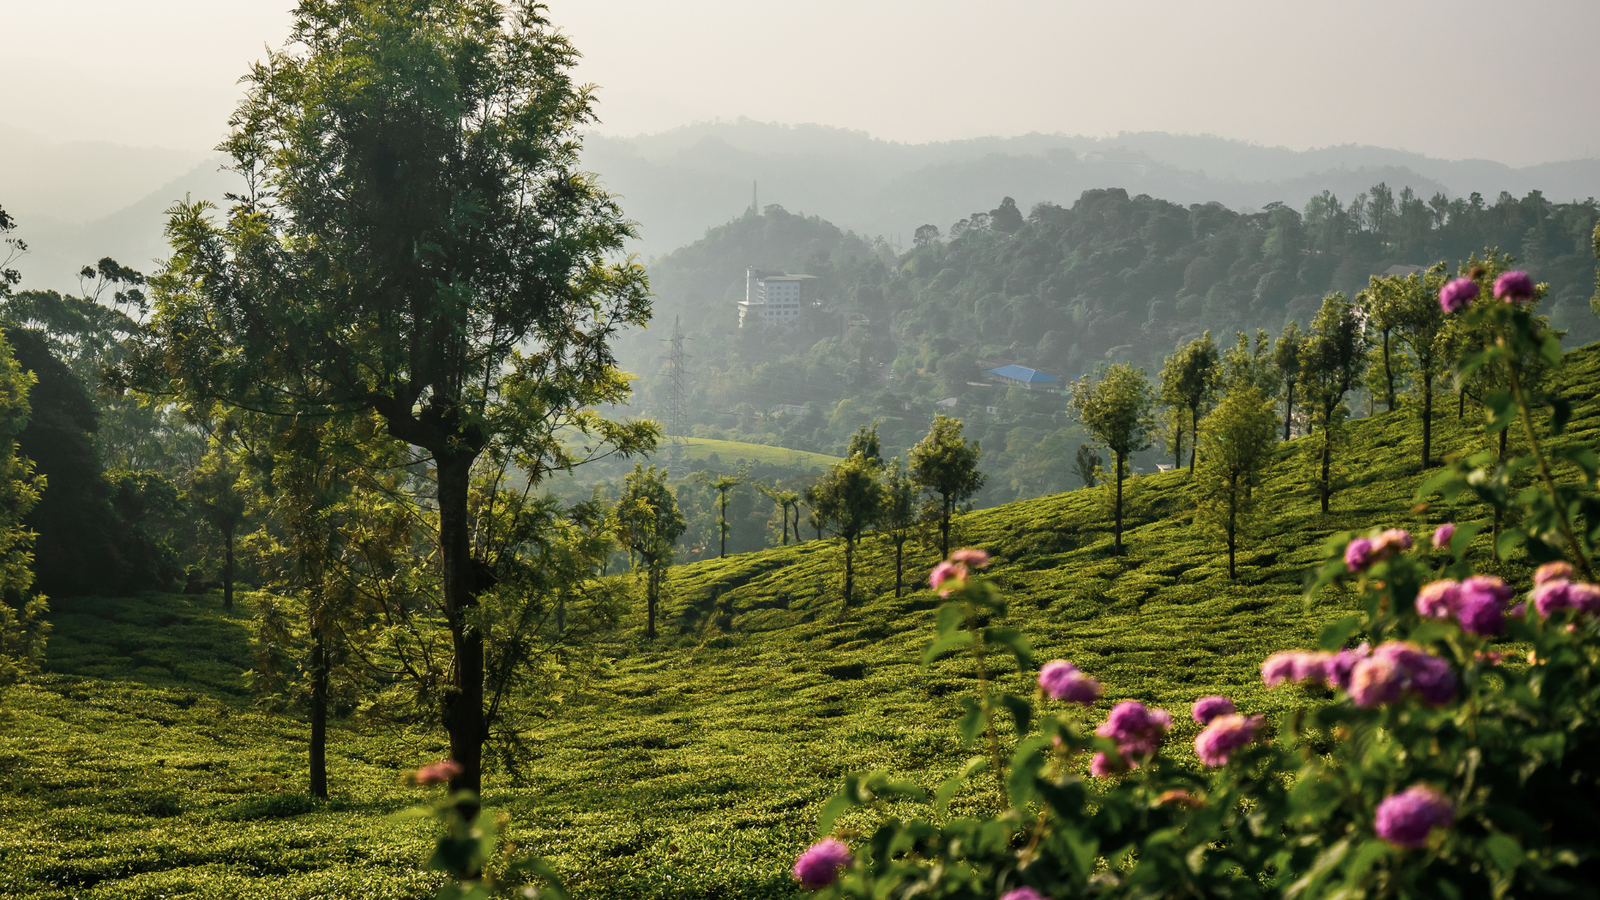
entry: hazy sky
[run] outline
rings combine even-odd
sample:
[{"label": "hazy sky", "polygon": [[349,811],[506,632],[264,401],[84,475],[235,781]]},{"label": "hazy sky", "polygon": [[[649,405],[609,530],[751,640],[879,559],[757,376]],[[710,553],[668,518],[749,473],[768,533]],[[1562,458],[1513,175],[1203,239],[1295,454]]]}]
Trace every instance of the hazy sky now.
[{"label": "hazy sky", "polygon": [[[599,84],[604,131],[627,134],[720,117],[838,125],[893,140],[922,141],[1037,131],[1095,135],[1137,130],[1205,133],[1297,149],[1354,142],[1396,147],[1448,158],[1484,157],[1517,165],[1600,154],[1600,57],[1592,47],[1600,28],[1600,3],[1593,0],[1311,2],[1300,0],[1189,2],[1013,0],[955,3],[942,0],[551,0],[552,13],[586,55],[580,75]],[[102,138],[123,143],[203,150],[220,139],[245,66],[287,35],[289,0],[0,0],[0,122],[63,139]]]}]

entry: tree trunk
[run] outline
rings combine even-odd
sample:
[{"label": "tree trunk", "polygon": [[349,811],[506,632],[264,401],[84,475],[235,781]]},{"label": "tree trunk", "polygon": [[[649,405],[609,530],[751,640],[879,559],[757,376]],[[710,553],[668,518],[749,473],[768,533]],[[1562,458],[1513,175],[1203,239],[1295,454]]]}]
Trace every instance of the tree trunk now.
[{"label": "tree trunk", "polygon": [[233,606],[234,584],[234,529],[230,528],[225,531],[225,558],[223,571],[224,593],[224,608],[231,610]]},{"label": "tree trunk", "polygon": [[648,564],[647,575],[647,639],[655,639],[657,632],[656,624],[657,616],[658,592],[658,566],[653,561]]},{"label": "tree trunk", "polygon": [[324,630],[313,617],[312,628],[314,641],[311,661],[312,677],[312,688],[310,704],[311,733],[309,753],[310,791],[313,796],[325,800],[328,796],[328,788],[326,762],[328,688],[329,684],[327,639]]},{"label": "tree trunk", "polygon": [[953,503],[950,495],[946,494],[941,497],[941,559],[949,559],[949,537]]},{"label": "tree trunk", "polygon": [[1191,408],[1191,449],[1190,456],[1189,473],[1192,479],[1194,473],[1197,453],[1198,437],[1198,404]]},{"label": "tree trunk", "polygon": [[895,586],[895,595],[898,600],[902,595],[903,569],[903,554],[904,538],[899,538],[896,542],[896,546],[895,569],[896,573]]},{"label": "tree trunk", "polygon": [[728,529],[726,517],[726,501],[727,493],[725,490],[720,492],[719,519],[719,528],[720,542],[719,559],[725,558],[726,552],[726,540]]},{"label": "tree trunk", "polygon": [[1176,469],[1182,467],[1183,447],[1183,430],[1180,418],[1175,423],[1176,427],[1177,437],[1175,448],[1174,467]]},{"label": "tree trunk", "polygon": [[852,537],[845,535],[845,569],[844,604],[847,608],[851,605],[853,597],[853,557],[854,541]]},{"label": "tree trunk", "polygon": [[1294,391],[1295,383],[1293,379],[1289,379],[1287,383],[1288,389],[1285,412],[1284,423],[1284,441],[1289,441],[1291,438],[1291,430],[1292,412],[1294,404]]},{"label": "tree trunk", "polygon": [[1422,444],[1422,469],[1426,470],[1431,464],[1431,427],[1433,396],[1433,391],[1431,375],[1424,371],[1423,383]]},{"label": "tree trunk", "polygon": [[1124,476],[1124,454],[1120,451],[1115,454],[1116,458],[1116,493],[1114,531],[1114,555],[1121,555],[1123,550],[1121,541],[1122,521],[1123,484]]},{"label": "tree trunk", "polygon": [[451,685],[443,697],[443,721],[450,740],[451,759],[461,766],[461,773],[451,780],[450,789],[481,793],[482,746],[485,738],[483,703],[485,659],[483,634],[467,623],[472,609],[478,605],[477,588],[470,545],[468,492],[473,455],[455,454],[437,458],[441,584],[446,616],[451,633],[454,662]]},{"label": "tree trunk", "polygon": [[1388,412],[1393,413],[1396,401],[1394,379],[1391,362],[1391,348],[1389,331],[1385,330],[1383,334],[1383,354],[1386,384],[1386,403]]},{"label": "tree trunk", "polygon": [[1331,489],[1331,411],[1326,414],[1322,424],[1321,477],[1320,483],[1321,503],[1321,510],[1324,514],[1329,512],[1329,504]]},{"label": "tree trunk", "polygon": [[1230,497],[1229,519],[1227,529],[1228,557],[1228,568],[1230,580],[1236,580],[1236,568],[1235,563],[1238,498],[1237,489],[1237,475],[1233,475],[1230,480],[1232,490]]}]

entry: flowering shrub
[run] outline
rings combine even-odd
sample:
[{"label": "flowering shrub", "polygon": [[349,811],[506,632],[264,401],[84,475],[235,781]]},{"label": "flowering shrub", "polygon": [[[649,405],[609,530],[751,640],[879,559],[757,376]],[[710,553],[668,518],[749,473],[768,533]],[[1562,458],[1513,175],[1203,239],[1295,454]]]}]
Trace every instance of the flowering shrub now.
[{"label": "flowering shrub", "polygon": [[[988,650],[1003,645],[1029,670],[1032,652],[1024,636],[989,624],[1005,612],[1000,591],[953,555],[934,580],[946,597],[924,662],[958,650],[971,657],[979,691],[967,701],[959,729],[967,742],[987,750],[931,793],[881,772],[849,777],[819,817],[828,850],[825,880],[796,877],[830,897],[901,897],[1036,900],[1087,897],[1582,897],[1600,894],[1600,598],[1591,567],[1600,514],[1593,492],[1600,461],[1589,448],[1543,446],[1534,410],[1548,409],[1546,439],[1567,421],[1564,401],[1529,391],[1519,369],[1529,357],[1559,365],[1559,346],[1527,309],[1536,289],[1525,272],[1500,275],[1489,299],[1476,270],[1441,291],[1441,306],[1496,336],[1489,349],[1459,362],[1462,370],[1499,365],[1506,388],[1486,398],[1493,430],[1522,425],[1529,455],[1503,462],[1490,456],[1457,461],[1423,483],[1419,496],[1473,494],[1512,523],[1496,537],[1501,557],[1519,549],[1542,566],[1529,586],[1474,572],[1467,551],[1485,522],[1441,526],[1424,548],[1399,528],[1333,536],[1309,592],[1341,586],[1358,596],[1360,612],[1326,627],[1316,648],[1280,652],[1263,661],[1261,676],[1268,687],[1308,686],[1319,699],[1269,725],[1225,697],[1202,697],[1189,713],[1204,728],[1194,742],[1200,768],[1172,760],[1162,747],[1172,715],[1116,696],[1067,660],[1044,664],[1032,699],[999,692],[986,664]],[[978,790],[997,810],[985,818],[948,817],[948,803],[961,790]],[[834,831],[841,813],[859,806],[877,807],[879,824],[869,834]],[[1095,707],[1104,691],[1114,705],[1092,731],[1061,712],[1061,703]],[[1535,473],[1539,486],[1511,497],[1497,469]],[[889,814],[888,800],[928,803],[926,814],[909,818]],[[1571,462],[1582,478],[1556,481],[1555,465]]]}]

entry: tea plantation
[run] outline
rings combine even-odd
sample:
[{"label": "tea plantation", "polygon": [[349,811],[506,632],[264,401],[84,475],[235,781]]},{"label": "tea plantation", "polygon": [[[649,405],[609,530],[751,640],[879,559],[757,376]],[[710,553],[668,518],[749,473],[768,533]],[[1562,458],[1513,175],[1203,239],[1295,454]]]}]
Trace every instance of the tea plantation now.
[{"label": "tea plantation", "polygon": [[[491,772],[484,798],[513,841],[549,859],[579,897],[752,898],[797,896],[787,865],[814,836],[816,812],[845,772],[885,768],[932,786],[969,756],[954,733],[959,698],[973,686],[967,664],[954,658],[925,669],[917,663],[939,601],[925,588],[894,597],[892,550],[869,538],[859,566],[864,592],[852,609],[840,608],[841,555],[836,542],[815,542],[679,567],[673,572],[664,637],[647,644],[640,625],[609,648],[610,673],[568,696],[560,712],[533,735],[538,752],[525,772]],[[307,730],[298,718],[253,707],[247,688],[251,601],[224,613],[217,597],[148,595],[135,599],[81,599],[56,604],[47,673],[4,693],[0,706],[0,896],[24,898],[399,898],[432,896],[437,880],[420,867],[429,850],[431,825],[392,816],[430,795],[403,782],[404,772],[444,755],[443,734],[364,724],[358,714],[340,722],[329,744],[333,799],[314,803],[303,794]],[[1328,534],[1378,525],[1407,527],[1424,539],[1436,522],[1479,517],[1481,510],[1414,507],[1420,435],[1413,413],[1403,410],[1352,423],[1333,514],[1321,515],[1310,481],[1310,440],[1284,444],[1265,490],[1269,515],[1242,555],[1238,582],[1229,582],[1222,543],[1189,522],[1194,503],[1187,471],[1140,477],[1130,483],[1128,555],[1112,557],[1105,490],[1083,490],[964,515],[959,540],[996,554],[990,572],[1011,598],[1010,623],[1029,634],[1041,659],[1067,657],[1107,685],[1096,719],[1117,699],[1133,698],[1169,708],[1180,723],[1169,746],[1183,755],[1196,729],[1183,714],[1199,695],[1227,692],[1252,714],[1318,699],[1298,689],[1262,691],[1256,667],[1271,650],[1310,644],[1320,627],[1350,605],[1334,593],[1303,601],[1302,580]],[[1570,355],[1562,377],[1578,411],[1565,439],[1595,444],[1600,434],[1600,353],[1593,347]],[[1448,398],[1435,429],[1439,448],[1467,452],[1486,446],[1474,407],[1460,424]],[[908,582],[918,583],[935,559],[922,549],[907,564]],[[1512,560],[1483,566],[1526,584],[1526,568]],[[1032,676],[1008,667],[1000,677],[1022,691]],[[974,791],[958,798],[954,813],[985,801]]]}]

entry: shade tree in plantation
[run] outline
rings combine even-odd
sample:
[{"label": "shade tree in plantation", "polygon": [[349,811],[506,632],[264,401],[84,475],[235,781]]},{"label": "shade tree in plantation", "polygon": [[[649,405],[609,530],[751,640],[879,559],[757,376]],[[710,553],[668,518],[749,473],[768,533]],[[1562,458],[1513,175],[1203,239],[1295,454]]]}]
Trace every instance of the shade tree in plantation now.
[{"label": "shade tree in plantation", "polygon": [[242,471],[234,452],[220,440],[214,440],[208,451],[191,473],[184,498],[191,508],[216,530],[222,541],[224,554],[221,578],[223,585],[225,610],[234,607],[235,542],[238,529],[243,521],[247,503],[240,482]]},{"label": "shade tree in plantation", "polygon": [[381,418],[385,432],[429,460],[439,608],[450,639],[449,683],[437,689],[438,711],[459,770],[452,787],[480,791],[485,724],[483,595],[493,584],[472,543],[469,497],[474,464],[494,445],[515,459],[530,485],[595,457],[651,449],[659,431],[652,424],[607,422],[592,410],[625,399],[630,387],[613,362],[612,343],[620,330],[648,320],[650,297],[642,267],[619,257],[635,229],[593,177],[578,170],[582,131],[594,121],[591,92],[570,79],[578,52],[535,3],[437,0],[422,15],[410,0],[378,0],[362,4],[303,4],[296,10],[287,47],[253,67],[223,150],[249,187],[218,220],[204,201],[174,206],[167,227],[172,257],[150,283],[155,309],[149,333],[130,360],[126,379],[143,390],[290,418],[368,412]]},{"label": "shade tree in plantation", "polygon": [[1263,329],[1257,329],[1252,345],[1251,337],[1243,332],[1237,332],[1235,345],[1221,353],[1217,383],[1224,390],[1228,390],[1239,384],[1249,384],[1255,387],[1268,402],[1275,400],[1281,387],[1281,380],[1274,362],[1275,349],[1270,334]]},{"label": "shade tree in plantation", "polygon": [[854,601],[854,557],[857,544],[866,530],[878,523],[883,514],[886,498],[885,488],[879,477],[882,464],[862,452],[857,452],[831,467],[815,487],[817,514],[843,542],[844,560],[843,602],[847,608]]},{"label": "shade tree in plantation", "polygon": [[1432,466],[1432,442],[1435,395],[1439,380],[1448,370],[1451,357],[1451,332],[1447,318],[1438,301],[1438,292],[1444,281],[1444,263],[1439,263],[1423,274],[1404,276],[1373,276],[1367,293],[1397,310],[1393,338],[1410,356],[1414,370],[1413,383],[1418,396],[1421,431],[1421,469]]},{"label": "shade tree in plantation", "polygon": [[1082,482],[1084,487],[1089,488],[1095,487],[1097,479],[1097,473],[1104,465],[1104,459],[1088,444],[1080,444],[1076,452],[1074,463],[1074,471]]},{"label": "shade tree in plantation", "polygon": [[1344,417],[1343,399],[1363,374],[1367,359],[1368,339],[1357,309],[1339,292],[1325,298],[1309,329],[1300,360],[1300,378],[1307,400],[1313,407],[1320,436],[1318,455],[1318,488],[1322,512],[1328,512],[1332,489],[1332,458],[1336,439]]},{"label": "shade tree in plantation", "polygon": [[1358,309],[1373,337],[1374,360],[1369,369],[1372,373],[1372,392],[1375,398],[1384,404],[1387,412],[1393,412],[1397,398],[1398,384],[1402,378],[1402,367],[1396,356],[1396,334],[1406,314],[1403,293],[1393,290],[1376,290],[1380,276],[1373,276],[1369,283],[1369,289],[1360,293],[1357,298]]},{"label": "shade tree in plantation", "polygon": [[796,544],[800,542],[798,509],[800,500],[799,492],[784,490],[778,487],[757,483],[755,486],[758,491],[774,503],[781,515],[781,542],[783,546],[788,546],[790,534],[790,508],[795,509],[794,524],[794,535]]},{"label": "shade tree in plantation", "polygon": [[882,513],[877,529],[894,548],[895,570],[895,597],[902,597],[904,569],[904,547],[916,534],[919,517],[917,485],[897,456],[882,470],[884,492]]},{"label": "shade tree in plantation", "polygon": [[1096,372],[1072,382],[1070,407],[1086,430],[1104,447],[1112,453],[1115,467],[1114,554],[1122,555],[1123,491],[1129,456],[1150,446],[1156,396],[1143,370],[1123,363],[1100,367]]},{"label": "shade tree in plantation", "polygon": [[1185,412],[1187,421],[1178,420],[1173,447],[1175,452],[1174,465],[1181,466],[1184,429],[1186,425],[1191,439],[1189,466],[1192,476],[1195,466],[1196,454],[1192,439],[1196,431],[1203,407],[1214,398],[1219,384],[1219,355],[1209,330],[1204,335],[1179,348],[1165,360],[1161,374],[1160,401],[1169,408]]},{"label": "shade tree in plantation", "polygon": [[687,523],[678,506],[664,470],[638,464],[626,478],[623,493],[617,505],[615,516],[619,540],[644,569],[646,579],[647,637],[652,639],[656,637],[659,602],[667,568],[671,565],[676,540],[687,530]]},{"label": "shade tree in plantation", "polygon": [[962,421],[937,414],[927,435],[914,446],[910,453],[910,474],[913,481],[933,498],[932,514],[939,528],[941,556],[948,556],[951,521],[956,509],[979,491],[986,481],[986,476],[978,468],[982,448],[977,440],[969,442],[962,437]]},{"label": "shade tree in plantation", "polygon": [[[46,479],[36,476],[31,462],[19,452],[17,439],[27,422],[30,410],[28,396],[33,379],[16,361],[7,342],[0,337],[0,686],[38,669],[43,660],[46,636],[48,631],[46,598],[33,589],[32,547],[34,534],[23,521],[48,486]],[[5,232],[8,222],[0,210],[0,234]],[[6,289],[6,279],[0,276],[0,293]]]},{"label": "shade tree in plantation", "polygon": [[1283,441],[1291,440],[1293,416],[1296,400],[1296,389],[1299,383],[1301,371],[1301,358],[1306,340],[1296,321],[1291,320],[1280,335],[1273,349],[1272,361],[1274,369],[1283,388],[1284,400]]},{"label": "shade tree in plantation", "polygon": [[745,483],[747,479],[746,473],[742,468],[736,475],[716,475],[705,469],[696,474],[696,480],[712,488],[718,494],[718,510],[717,527],[720,540],[718,558],[724,558],[726,554],[726,545],[731,526],[727,518],[728,494],[735,488]]},{"label": "shade tree in plantation", "polygon": [[1257,488],[1273,458],[1276,442],[1276,415],[1272,404],[1253,383],[1241,380],[1231,383],[1218,406],[1203,420],[1200,433],[1202,448],[1198,478],[1198,495],[1197,519],[1208,527],[1221,534],[1227,545],[1229,578],[1236,578],[1236,557],[1239,540],[1252,523],[1261,501]]}]

